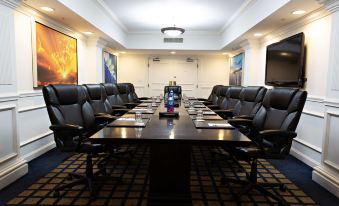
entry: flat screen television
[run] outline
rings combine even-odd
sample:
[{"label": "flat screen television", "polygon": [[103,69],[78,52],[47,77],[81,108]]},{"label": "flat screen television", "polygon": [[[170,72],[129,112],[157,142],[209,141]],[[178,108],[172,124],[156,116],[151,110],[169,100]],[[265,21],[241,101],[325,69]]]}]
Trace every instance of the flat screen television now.
[{"label": "flat screen television", "polygon": [[300,33],[287,38],[282,40],[276,43],[267,46],[266,57],[266,61],[265,84],[268,85],[275,86],[298,87],[302,87],[306,79],[304,77],[305,48],[304,41],[304,33]]}]

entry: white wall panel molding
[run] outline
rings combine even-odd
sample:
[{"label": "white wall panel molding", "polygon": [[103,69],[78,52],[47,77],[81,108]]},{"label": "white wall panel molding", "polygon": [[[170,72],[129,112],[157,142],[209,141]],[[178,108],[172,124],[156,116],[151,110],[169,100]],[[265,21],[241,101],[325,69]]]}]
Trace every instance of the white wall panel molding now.
[{"label": "white wall panel molding", "polygon": [[320,103],[324,103],[325,97],[323,96],[309,95],[308,96],[306,100],[307,101],[316,102]]},{"label": "white wall panel molding", "polygon": [[33,91],[19,92],[20,99],[21,98],[34,97],[39,96],[43,96],[42,91],[40,90],[38,91]]},{"label": "white wall panel molding", "polygon": [[324,6],[329,12],[334,13],[334,12],[339,11],[339,1],[337,0],[317,0],[320,4],[324,5]]},{"label": "white wall panel molding", "polygon": [[4,163],[18,156],[18,153],[14,152],[13,153],[7,154],[7,155],[0,158],[0,164]]},{"label": "white wall panel molding", "polygon": [[[304,149],[296,148],[293,146],[290,151],[290,154],[301,161],[313,168],[319,166],[320,162],[315,160],[316,158],[320,159],[321,158],[321,154],[317,154],[316,156],[318,156],[315,158],[311,155],[310,154],[306,154],[304,153],[308,153],[304,151],[307,150],[307,147],[303,148]],[[312,159],[311,157],[312,156]]]},{"label": "white wall panel molding", "polygon": [[11,94],[0,95],[0,102],[4,102],[17,101],[19,99],[19,95],[15,93],[9,93]]},{"label": "white wall panel molding", "polygon": [[[34,147],[36,148],[32,149],[30,148],[29,152],[27,153],[21,152],[23,153],[22,158],[28,162],[36,158],[52,149],[56,146],[54,141],[48,141],[48,143],[44,143],[47,141],[42,141],[37,144],[41,145],[43,146]],[[47,135],[45,139],[47,139],[48,136]]]},{"label": "white wall panel molding", "polygon": [[319,153],[323,152],[322,151],[322,150],[321,148],[310,143],[304,140],[297,137],[298,138],[294,138],[294,142],[295,141],[315,151]]},{"label": "white wall panel molding", "polygon": [[339,198],[339,178],[335,175],[334,175],[321,165],[316,167],[315,167],[312,173],[312,180],[313,180],[335,195]]},{"label": "white wall panel molding", "polygon": [[0,190],[16,180],[24,175],[28,172],[28,167],[27,162],[23,159],[17,159],[17,160],[5,168],[1,169],[0,172]]},{"label": "white wall panel molding", "polygon": [[325,115],[325,123],[326,123],[324,139],[323,146],[323,151],[322,160],[324,164],[324,165],[328,166],[332,169],[334,169],[338,174],[339,172],[339,150],[337,149],[337,145],[339,145],[339,135],[338,137],[339,131],[338,125],[339,121],[339,110],[337,107],[336,109],[332,108],[327,108]]},{"label": "white wall panel molding", "polygon": [[304,109],[302,113],[306,115],[309,115],[315,117],[322,118],[323,119],[324,118],[324,114],[320,112],[317,112],[309,110]]},{"label": "white wall panel molding", "polygon": [[18,110],[18,113],[20,113],[32,111],[40,109],[42,109],[46,108],[46,105],[35,105],[37,106],[32,106],[21,108]]},{"label": "white wall panel molding", "polygon": [[23,147],[34,142],[46,137],[52,135],[53,133],[52,131],[48,131],[48,132],[42,134],[35,137],[30,138],[30,139],[23,141],[20,143],[20,147]]},{"label": "white wall panel molding", "polygon": [[339,108],[339,99],[330,98],[326,98],[325,101],[325,106],[333,107],[338,108]]}]

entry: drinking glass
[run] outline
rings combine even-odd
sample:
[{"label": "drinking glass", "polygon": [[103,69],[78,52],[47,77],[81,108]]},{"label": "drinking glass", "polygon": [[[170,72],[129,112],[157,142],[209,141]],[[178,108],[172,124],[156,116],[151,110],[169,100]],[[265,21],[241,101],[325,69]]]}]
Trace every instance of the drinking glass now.
[{"label": "drinking glass", "polygon": [[152,98],[152,102],[151,106],[156,106],[156,97],[154,95]]},{"label": "drinking glass", "polygon": [[147,105],[147,110],[152,111],[152,105],[153,103]]},{"label": "drinking glass", "polygon": [[138,110],[135,114],[135,118],[136,122],[142,122],[142,113],[139,111]]},{"label": "drinking glass", "polygon": [[197,112],[196,119],[198,121],[203,121],[203,111],[202,110],[198,110]]},{"label": "drinking glass", "polygon": [[193,107],[193,102],[189,101],[189,110],[195,110],[194,105]]}]

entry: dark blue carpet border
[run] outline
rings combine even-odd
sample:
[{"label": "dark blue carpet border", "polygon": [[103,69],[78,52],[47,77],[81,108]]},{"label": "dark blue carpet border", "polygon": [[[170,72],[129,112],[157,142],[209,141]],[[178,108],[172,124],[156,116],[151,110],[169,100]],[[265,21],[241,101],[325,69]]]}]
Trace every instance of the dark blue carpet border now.
[{"label": "dark blue carpet border", "polygon": [[[286,159],[282,160],[270,160],[269,162],[273,165],[282,173],[304,191],[308,195],[320,205],[329,206],[339,206],[339,199],[322,187],[313,181],[312,180],[312,168],[308,166],[299,160],[289,155]],[[42,177],[55,168],[63,161],[68,158],[70,154],[61,153],[60,151],[54,149],[33,160],[28,163],[29,171],[26,175],[22,177],[10,185],[0,191],[0,205],[5,205],[7,201],[8,201],[15,197],[25,189]]]}]

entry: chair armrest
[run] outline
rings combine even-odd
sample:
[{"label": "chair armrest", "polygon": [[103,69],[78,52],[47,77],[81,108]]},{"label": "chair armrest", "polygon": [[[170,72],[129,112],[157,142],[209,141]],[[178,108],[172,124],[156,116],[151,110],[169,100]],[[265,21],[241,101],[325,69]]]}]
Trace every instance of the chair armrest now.
[{"label": "chair armrest", "polygon": [[292,139],[296,137],[297,135],[297,133],[292,131],[275,130],[262,130],[264,131],[260,131],[259,134],[262,138],[269,140],[270,139],[279,137]]},{"label": "chair armrest", "polygon": [[112,109],[117,109],[128,108],[126,106],[120,105],[112,105]]},{"label": "chair armrest", "polygon": [[129,110],[130,112],[130,109],[124,108],[120,109],[114,109],[112,110],[112,114],[115,115],[119,116],[124,114],[128,112]]},{"label": "chair armrest", "polygon": [[218,109],[216,110],[212,110],[219,115],[232,116],[233,116],[233,109],[224,110]]},{"label": "chair armrest", "polygon": [[238,127],[248,127],[252,126],[252,120],[246,119],[229,119],[228,122],[229,123],[233,126]]},{"label": "chair armrest", "polygon": [[125,103],[124,105],[128,108],[130,109],[135,107],[136,106],[140,104],[141,103]]},{"label": "chair armrest", "polygon": [[101,122],[106,121],[104,122],[109,122],[113,121],[117,119],[118,118],[114,116],[109,114],[103,113],[97,113],[99,114],[95,114],[95,120]]},{"label": "chair armrest", "polygon": [[210,105],[212,105],[214,103],[209,101],[204,101],[203,104],[207,106]]},{"label": "chair armrest", "polygon": [[202,101],[206,101],[207,103],[207,99],[203,98],[197,98],[197,100]]},{"label": "chair armrest", "polygon": [[138,97],[139,100],[147,100],[151,98],[148,97]]},{"label": "chair armrest", "polygon": [[84,128],[82,126],[70,124],[64,124],[62,125],[52,125],[49,127],[52,131],[56,132],[60,131],[64,131],[75,132],[80,133],[84,131]]},{"label": "chair armrest", "polygon": [[207,105],[207,107],[213,110],[214,109],[220,109],[219,105],[215,105],[211,104],[213,105]]},{"label": "chair armrest", "polygon": [[247,119],[252,120],[253,118],[253,117],[246,115],[239,115],[237,116],[233,116],[233,119]]}]

